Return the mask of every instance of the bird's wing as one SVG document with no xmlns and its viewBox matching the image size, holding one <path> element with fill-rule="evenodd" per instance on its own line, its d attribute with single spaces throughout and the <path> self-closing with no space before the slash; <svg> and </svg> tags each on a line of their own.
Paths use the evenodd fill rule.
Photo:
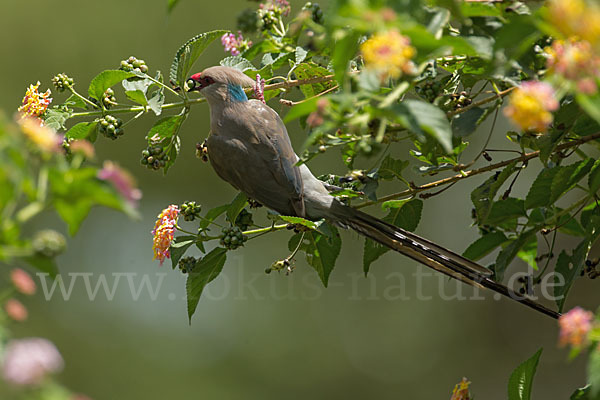
<svg viewBox="0 0 600 400">
<path fill-rule="evenodd" d="M 279 195 L 287 196 L 295 212 L 299 216 L 305 217 L 305 210 L 303 194 L 303 183 L 299 168 L 295 165 L 299 158 L 294 152 L 284 123 L 275 111 L 258 100 L 251 100 L 244 103 L 244 112 L 236 112 L 232 110 L 228 118 L 235 123 L 236 137 L 243 141 L 248 148 L 249 154 L 259 159 L 262 164 L 262 174 L 269 174 L 269 178 L 262 179 L 258 176 L 248 176 L 247 179 L 256 180 L 252 186 L 260 188 L 261 184 L 266 184 L 275 181 L 280 189 Z"/>
</svg>

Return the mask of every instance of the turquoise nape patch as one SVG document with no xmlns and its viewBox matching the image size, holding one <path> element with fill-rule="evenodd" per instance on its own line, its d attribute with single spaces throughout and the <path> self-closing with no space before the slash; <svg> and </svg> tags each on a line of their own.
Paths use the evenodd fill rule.
<svg viewBox="0 0 600 400">
<path fill-rule="evenodd" d="M 230 84 L 228 84 L 228 88 L 231 101 L 238 102 L 248 101 L 248 98 L 246 94 L 240 85 Z"/>
</svg>

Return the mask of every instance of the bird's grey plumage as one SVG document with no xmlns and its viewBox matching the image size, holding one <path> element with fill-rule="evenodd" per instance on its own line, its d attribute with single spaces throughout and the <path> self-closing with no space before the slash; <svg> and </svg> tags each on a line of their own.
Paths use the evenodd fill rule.
<svg viewBox="0 0 600 400">
<path fill-rule="evenodd" d="M 261 101 L 247 99 L 240 88 L 253 86 L 254 81 L 236 69 L 225 67 L 212 67 L 192 77 L 201 83 L 198 88 L 210 104 L 211 130 L 207 143 L 210 161 L 218 175 L 251 198 L 284 215 L 293 215 L 315 220 L 323 218 L 342 226 L 347 226 L 380 243 L 438 271 L 471 285 L 487 287 L 555 318 L 558 314 L 531 300 L 518 295 L 512 290 L 490 279 L 491 272 L 478 264 L 423 238 L 345 205 L 330 194 L 323 183 L 314 176 L 306 165 L 297 166 L 298 157 L 294 152 L 285 126 L 277 113 Z"/>
</svg>

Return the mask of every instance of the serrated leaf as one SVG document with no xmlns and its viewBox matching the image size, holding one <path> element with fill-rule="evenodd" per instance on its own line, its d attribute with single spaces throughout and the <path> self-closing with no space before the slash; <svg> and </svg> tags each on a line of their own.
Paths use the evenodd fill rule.
<svg viewBox="0 0 600 400">
<path fill-rule="evenodd" d="M 395 106 L 394 110 L 400 124 L 417 134 L 421 134 L 425 133 L 429 135 L 439 142 L 443 149 L 448 153 L 452 153 L 452 129 L 445 113 L 439 108 L 427 102 L 412 99 L 408 99 Z"/>
<path fill-rule="evenodd" d="M 505 272 L 508 266 L 517 255 L 523 246 L 530 241 L 532 236 L 535 236 L 537 230 L 531 229 L 524 232 L 515 239 L 512 240 L 498 255 L 495 265 L 495 274 L 498 281 L 502 281 Z"/>
<path fill-rule="evenodd" d="M 246 205 L 247 203 L 247 199 L 246 195 L 240 192 L 232 201 L 229 206 L 226 213 L 227 217 L 231 224 L 235 224 L 236 219 L 239 214 Z"/>
<path fill-rule="evenodd" d="M 507 242 L 507 238 L 502 232 L 496 231 L 484 235 L 471 244 L 467 248 L 462 255 L 467 258 L 476 261 L 484 257 L 490 253 L 503 244 Z"/>
<path fill-rule="evenodd" d="M 416 199 L 405 201 L 398 201 L 402 203 L 389 204 L 390 207 L 394 207 L 383 220 L 408 231 L 414 231 L 417 227 L 420 220 L 423 206 L 422 200 Z M 382 255 L 391 249 L 377 243 L 370 239 L 365 238 L 363 254 L 363 268 L 365 275 L 368 273 L 371 264 Z"/>
<path fill-rule="evenodd" d="M 291 224 L 301 224 L 299 225 L 305 226 L 311 229 L 315 230 L 319 227 L 318 226 L 315 222 L 299 217 L 289 216 L 280 216 L 280 219 Z"/>
<path fill-rule="evenodd" d="M 179 127 L 183 120 L 183 116 L 178 115 L 176 116 L 171 116 L 165 117 L 156 122 L 149 132 L 146 138 L 149 143 L 159 143 L 171 138 L 177 131 Z"/>
<path fill-rule="evenodd" d="M 296 66 L 294 72 L 299 80 L 302 80 L 317 77 L 321 77 L 331 75 L 331 72 L 324 68 L 312 62 L 302 63 Z M 301 85 L 300 89 L 306 98 L 310 98 L 332 88 L 337 84 L 334 80 L 306 85 Z"/>
<path fill-rule="evenodd" d="M 229 31 L 222 30 L 216 30 L 197 35 L 189 40 L 180 47 L 175 56 L 170 69 L 170 80 L 179 86 L 182 86 L 186 79 L 193 65 L 210 43 Z"/>
<path fill-rule="evenodd" d="M 151 95 L 148 101 L 148 105 L 153 112 L 159 117 L 162 113 L 162 105 L 164 104 L 165 98 L 164 94 L 164 90 L 162 87 L 161 89 L 154 91 Z"/>
<path fill-rule="evenodd" d="M 68 130 L 65 136 L 70 139 L 83 139 L 88 137 L 96 128 L 98 122 L 83 122 L 75 125 Z"/>
<path fill-rule="evenodd" d="M 554 295 L 560 313 L 562 312 L 566 299 L 567 295 L 571 288 L 575 280 L 579 277 L 582 270 L 589 251 L 590 244 L 589 239 L 585 238 L 575 249 L 572 255 L 568 255 L 565 250 L 562 250 L 557 260 L 555 268 L 554 291 Z"/>
<path fill-rule="evenodd" d="M 317 272 L 324 286 L 327 287 L 329 277 L 335 266 L 336 260 L 340 252 L 341 246 L 341 239 L 335 227 L 331 226 L 329 228 L 333 234 L 329 236 L 322 234 L 315 230 L 304 232 L 304 237 L 303 242 L 299 248 L 305 252 L 307 261 Z M 290 247 L 297 245 L 303 234 L 300 233 L 293 236 L 289 244 Z"/>
<path fill-rule="evenodd" d="M 551 204 L 557 200 L 565 193 L 571 189 L 590 171 L 594 163 L 593 159 L 588 158 L 588 159 L 566 166 L 561 167 L 553 178 L 551 186 Z"/>
<path fill-rule="evenodd" d="M 526 215 L 523 199 L 511 198 L 507 198 L 507 199 L 494 202 L 488 215 L 484 222 L 487 224 L 497 226 L 510 219 L 527 216 Z"/>
<path fill-rule="evenodd" d="M 120 70 L 105 70 L 92 79 L 88 89 L 88 95 L 93 98 L 99 101 L 103 98 L 102 97 L 107 89 L 119 83 L 128 78 L 136 76 L 136 73 Z"/>
<path fill-rule="evenodd" d="M 219 247 L 212 250 L 196 263 L 192 272 L 188 274 L 188 278 L 186 284 L 187 302 L 188 316 L 191 324 L 191 319 L 196 309 L 202 293 L 206 285 L 218 277 L 222 270 L 225 263 L 227 250 Z"/>
<path fill-rule="evenodd" d="M 513 162 L 506 167 L 498 174 L 492 176 L 485 181 L 475 189 L 472 192 L 470 197 L 475 208 L 477 217 L 477 223 L 480 225 L 484 224 L 491 210 L 494 199 L 499 189 L 516 170 L 516 162 Z"/>
<path fill-rule="evenodd" d="M 122 81 L 122 85 L 125 91 L 135 91 L 137 90 L 147 94 L 148 88 L 154 84 L 154 82 L 147 78 L 141 78 L 135 77 L 133 78 L 126 79 Z M 157 79 L 161 76 L 159 75 Z"/>
<path fill-rule="evenodd" d="M 172 265 L 172 269 L 176 268 L 179 261 L 191 245 L 195 244 L 196 236 L 187 235 L 185 236 L 181 236 L 175 237 L 171 244 L 170 249 L 170 253 Z"/>
<path fill-rule="evenodd" d="M 133 90 L 135 91 L 126 91 L 125 93 L 127 98 L 142 106 L 147 106 L 148 104 L 148 100 L 147 100 L 145 95 L 143 91 L 137 90 Z"/>
<path fill-rule="evenodd" d="M 65 129 L 65 123 L 73 114 L 69 111 L 65 111 L 57 109 L 50 109 L 46 111 L 44 117 L 45 125 L 55 130 L 60 130 Z"/>
<path fill-rule="evenodd" d="M 545 168 L 540 172 L 534 181 L 525 199 L 525 205 L 526 209 L 529 209 L 537 207 L 544 207 L 550 204 L 552 200 L 552 190 L 551 192 L 552 181 L 558 172 L 560 167 L 555 167 L 553 168 Z"/>
<path fill-rule="evenodd" d="M 297 65 L 301 63 L 305 60 L 308 53 L 305 49 L 299 46 L 297 46 L 295 52 L 295 64 Z"/>
<path fill-rule="evenodd" d="M 231 67 L 237 69 L 241 71 L 252 70 L 256 70 L 253 64 L 245 58 L 241 56 L 230 56 L 232 57 L 227 57 L 220 61 L 220 66 L 226 66 Z"/>
<path fill-rule="evenodd" d="M 508 400 L 531 400 L 531 392 L 533 384 L 533 380 L 539 361 L 543 349 L 540 349 L 530 358 L 517 367 L 512 373 L 509 379 L 508 388 Z"/>
<path fill-rule="evenodd" d="M 76 108 L 87 109 L 87 104 L 79 97 L 73 94 L 63 103 L 68 106 L 73 108 L 74 107 Z"/>
<path fill-rule="evenodd" d="M 378 172 L 380 178 L 386 180 L 391 180 L 395 178 L 400 179 L 402 171 L 409 165 L 409 162 L 405 160 L 397 160 L 393 158 L 388 154 L 382 161 L 380 166 Z"/>
<path fill-rule="evenodd" d="M 600 188 L 600 160 L 596 160 L 592 168 L 588 177 L 588 186 L 590 194 L 596 194 L 597 192 Z"/>
</svg>

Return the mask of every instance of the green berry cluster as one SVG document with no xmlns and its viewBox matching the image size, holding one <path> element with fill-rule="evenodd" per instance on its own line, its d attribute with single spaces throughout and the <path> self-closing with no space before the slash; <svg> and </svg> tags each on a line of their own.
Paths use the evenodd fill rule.
<svg viewBox="0 0 600 400">
<path fill-rule="evenodd" d="M 196 264 L 199 260 L 192 256 L 188 256 L 180 259 L 178 263 L 178 267 L 183 274 L 184 272 L 184 274 L 193 272 L 193 270 Z"/>
<path fill-rule="evenodd" d="M 148 67 L 144 60 L 140 60 L 133 56 L 130 56 L 127 60 L 123 60 L 120 65 L 120 69 L 126 71 L 131 71 L 144 73 L 148 73 Z"/>
<path fill-rule="evenodd" d="M 235 225 L 244 231 L 254 224 L 252 213 L 248 212 L 245 208 L 237 216 L 235 221 Z"/>
<path fill-rule="evenodd" d="M 53 78 L 52 81 L 53 84 L 59 92 L 62 92 L 69 87 L 73 86 L 74 82 L 74 80 L 65 74 L 60 73 Z"/>
<path fill-rule="evenodd" d="M 123 121 L 111 115 L 107 115 L 99 119 L 98 122 L 99 132 L 106 137 L 112 139 L 116 139 L 124 134 L 124 130 L 122 127 Z"/>
<path fill-rule="evenodd" d="M 437 80 L 435 81 L 429 80 L 417 86 L 416 87 L 416 93 L 430 102 L 433 103 L 436 98 L 441 94 L 443 90 L 443 86 L 444 86 L 442 82 Z"/>
<path fill-rule="evenodd" d="M 251 9 L 247 8 L 240 13 L 237 17 L 237 26 L 240 31 L 244 33 L 249 34 L 256 33 L 258 29 L 259 25 L 259 16 L 256 10 Z"/>
<path fill-rule="evenodd" d="M 58 232 L 53 230 L 43 230 L 36 233 L 32 240 L 32 247 L 35 253 L 45 257 L 52 258 L 57 256 L 66 250 L 66 240 L 64 236 Z"/>
<path fill-rule="evenodd" d="M 199 205 L 194 201 L 187 201 L 182 204 L 180 208 L 180 215 L 183 215 L 185 221 L 193 221 L 200 216 L 201 209 L 201 205 Z"/>
<path fill-rule="evenodd" d="M 242 246 L 248 240 L 247 236 L 243 234 L 241 229 L 236 226 L 235 227 L 223 228 L 222 235 L 220 241 L 220 245 L 230 250 L 234 250 Z"/>
<path fill-rule="evenodd" d="M 324 20 L 323 16 L 323 12 L 320 5 L 317 3 L 308 2 L 303 6 L 302 10 L 306 10 L 311 12 L 311 17 L 314 22 L 319 24 L 323 24 Z"/>
<path fill-rule="evenodd" d="M 146 165 L 148 169 L 158 170 L 166 165 L 166 162 L 170 159 L 162 147 L 158 145 L 153 145 L 155 146 L 150 146 L 146 149 L 142 151 L 142 155 L 141 164 Z"/>
<path fill-rule="evenodd" d="M 102 97 L 102 102 L 105 108 L 108 109 L 117 104 L 113 89 L 109 88 L 104 92 L 104 93 Z"/>
</svg>

